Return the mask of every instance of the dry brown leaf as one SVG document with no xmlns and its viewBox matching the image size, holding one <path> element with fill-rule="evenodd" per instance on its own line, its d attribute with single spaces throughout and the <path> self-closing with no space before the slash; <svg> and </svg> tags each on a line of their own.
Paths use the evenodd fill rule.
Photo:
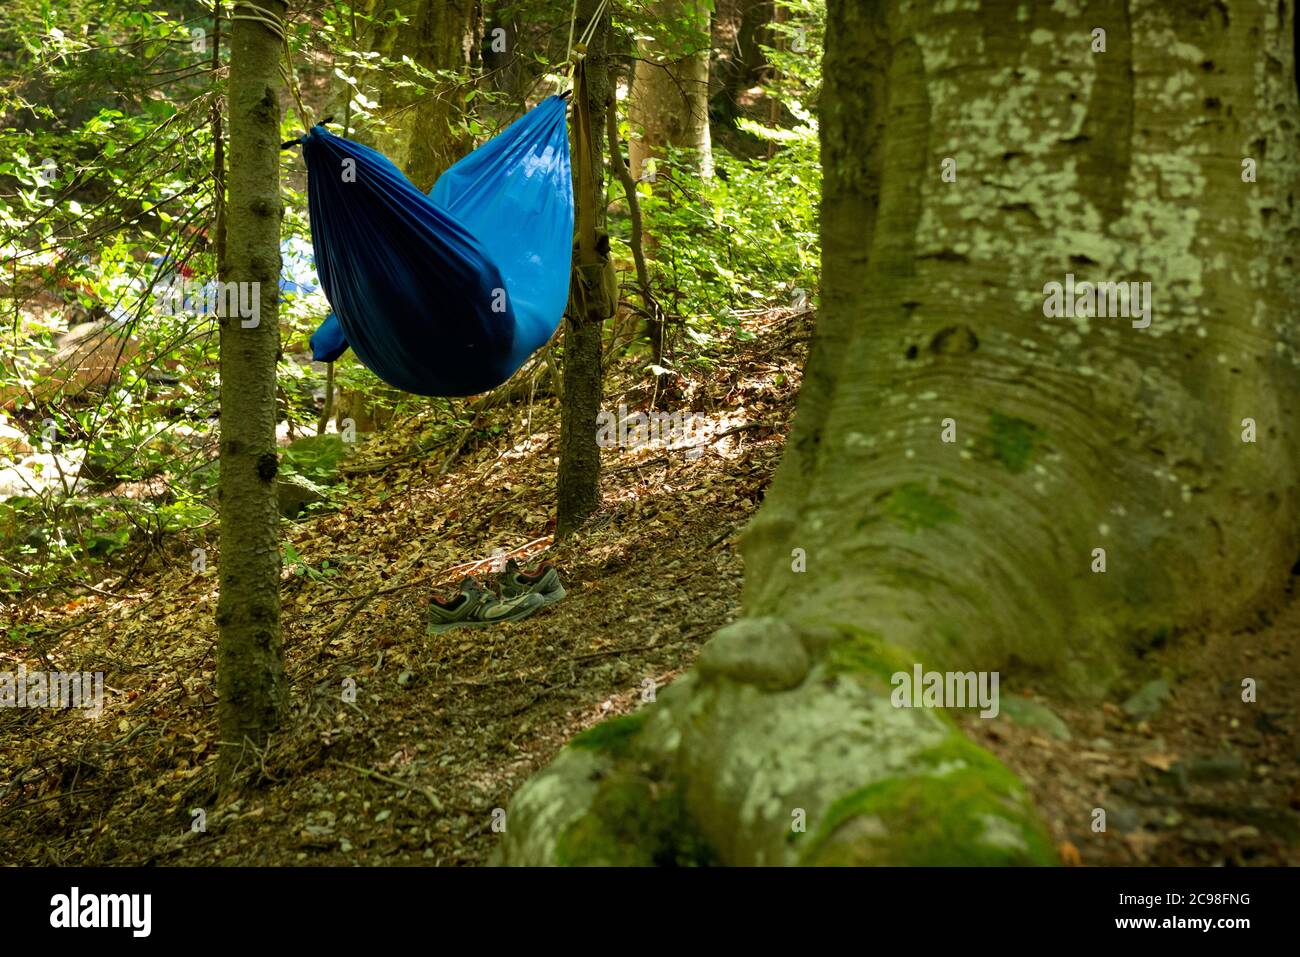
<svg viewBox="0 0 1300 957">
<path fill-rule="evenodd" d="M 1154 752 L 1142 756 L 1142 761 L 1149 766 L 1157 769 L 1163 772 L 1168 772 L 1177 761 L 1179 756 L 1172 754 Z"/>
</svg>

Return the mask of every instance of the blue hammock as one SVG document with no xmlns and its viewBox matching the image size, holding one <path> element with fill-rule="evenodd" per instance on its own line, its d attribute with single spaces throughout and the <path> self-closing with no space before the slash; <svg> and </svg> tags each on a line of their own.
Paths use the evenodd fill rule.
<svg viewBox="0 0 1300 957">
<path fill-rule="evenodd" d="M 315 126 L 304 140 L 312 238 L 319 281 L 334 311 L 310 339 L 315 360 L 332 361 L 350 346 L 363 364 L 391 386 L 420 395 L 465 396 L 484 392 L 505 381 L 555 333 L 568 299 L 574 213 L 565 99 L 553 95 L 443 173 L 427 198 L 381 153 Z"/>
</svg>

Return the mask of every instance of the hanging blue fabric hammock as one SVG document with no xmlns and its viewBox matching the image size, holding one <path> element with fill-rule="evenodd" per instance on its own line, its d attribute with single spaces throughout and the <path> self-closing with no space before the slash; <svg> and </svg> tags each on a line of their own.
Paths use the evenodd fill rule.
<svg viewBox="0 0 1300 957">
<path fill-rule="evenodd" d="M 311 338 L 314 359 L 331 362 L 350 346 L 364 366 L 395 388 L 421 395 L 464 396 L 484 392 L 504 382 L 555 333 L 568 299 L 574 212 L 565 98 L 553 95 L 446 171 L 426 197 L 383 154 L 314 126 L 303 142 L 315 263 L 323 290 L 334 311 Z"/>
</svg>

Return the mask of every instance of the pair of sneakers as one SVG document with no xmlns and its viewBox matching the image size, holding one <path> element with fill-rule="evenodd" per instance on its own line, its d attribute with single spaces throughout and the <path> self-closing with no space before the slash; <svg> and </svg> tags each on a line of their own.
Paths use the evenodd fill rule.
<svg viewBox="0 0 1300 957">
<path fill-rule="evenodd" d="M 460 582 L 458 595 L 448 603 L 435 598 L 430 603 L 428 634 L 440 634 L 455 628 L 483 628 L 502 622 L 522 620 L 566 595 L 554 566 L 547 562 L 531 573 L 523 572 L 512 558 L 496 577 L 497 592 L 491 590 L 472 577 L 467 577 Z"/>
</svg>

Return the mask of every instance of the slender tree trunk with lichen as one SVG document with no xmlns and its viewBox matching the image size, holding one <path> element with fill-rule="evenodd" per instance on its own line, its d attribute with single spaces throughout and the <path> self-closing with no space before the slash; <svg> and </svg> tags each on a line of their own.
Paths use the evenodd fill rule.
<svg viewBox="0 0 1300 957">
<path fill-rule="evenodd" d="M 636 714 L 581 735 L 513 798 L 501 857 L 506 863 L 1050 863 L 1054 857 L 1016 779 L 953 729 L 941 710 L 893 708 L 889 676 L 919 663 L 927 670 L 999 671 L 1003 687 L 1053 682 L 1077 694 L 1099 694 L 1138 664 L 1137 654 L 1155 635 L 1241 622 L 1280 599 L 1298 548 L 1297 362 L 1291 239 L 1300 223 L 1291 10 L 1266 3 L 1213 8 L 1180 2 L 1089 4 L 1085 14 L 1014 1 L 940 13 L 934 5 L 830 0 L 821 116 L 824 172 L 822 305 L 793 433 L 765 505 L 745 535 L 744 616 L 706 645 L 696 668 Z M 1045 316 L 1049 286 L 1074 281 L 1150 282 L 1150 318 Z"/>
<path fill-rule="evenodd" d="M 557 479 L 557 538 L 571 535 L 599 507 L 600 451 L 597 442 L 597 424 L 603 393 L 602 310 L 582 311 L 571 302 L 564 321 L 560 452 Z M 605 113 L 610 94 L 608 57 L 606 51 L 609 15 L 603 12 L 586 50 L 587 108 L 590 119 L 590 137 L 586 156 L 591 182 L 583 184 L 577 149 L 573 153 L 576 241 L 575 274 L 585 266 L 594 267 L 608 255 L 596 251 L 597 236 L 605 227 L 604 184 L 604 141 Z M 597 0 L 583 0 L 577 5 L 577 25 L 589 23 L 598 6 Z M 571 127 L 578 127 L 576 102 Z"/>
<path fill-rule="evenodd" d="M 276 364 L 280 346 L 278 320 L 279 237 L 282 207 L 279 189 L 280 106 L 277 96 L 282 40 L 264 24 L 239 15 L 249 13 L 239 4 L 232 27 L 229 94 L 230 132 L 229 202 L 226 211 L 226 253 L 221 276 L 222 284 L 241 284 L 246 294 L 222 299 L 252 305 L 251 290 L 257 291 L 256 306 L 248 316 L 223 307 L 220 316 L 220 535 L 218 625 L 218 658 L 220 758 L 223 780 L 254 756 L 248 749 L 262 746 L 280 721 L 286 698 L 280 631 L 278 512 L 276 501 Z M 285 3 L 267 0 L 264 10 L 283 18 Z"/>
</svg>

